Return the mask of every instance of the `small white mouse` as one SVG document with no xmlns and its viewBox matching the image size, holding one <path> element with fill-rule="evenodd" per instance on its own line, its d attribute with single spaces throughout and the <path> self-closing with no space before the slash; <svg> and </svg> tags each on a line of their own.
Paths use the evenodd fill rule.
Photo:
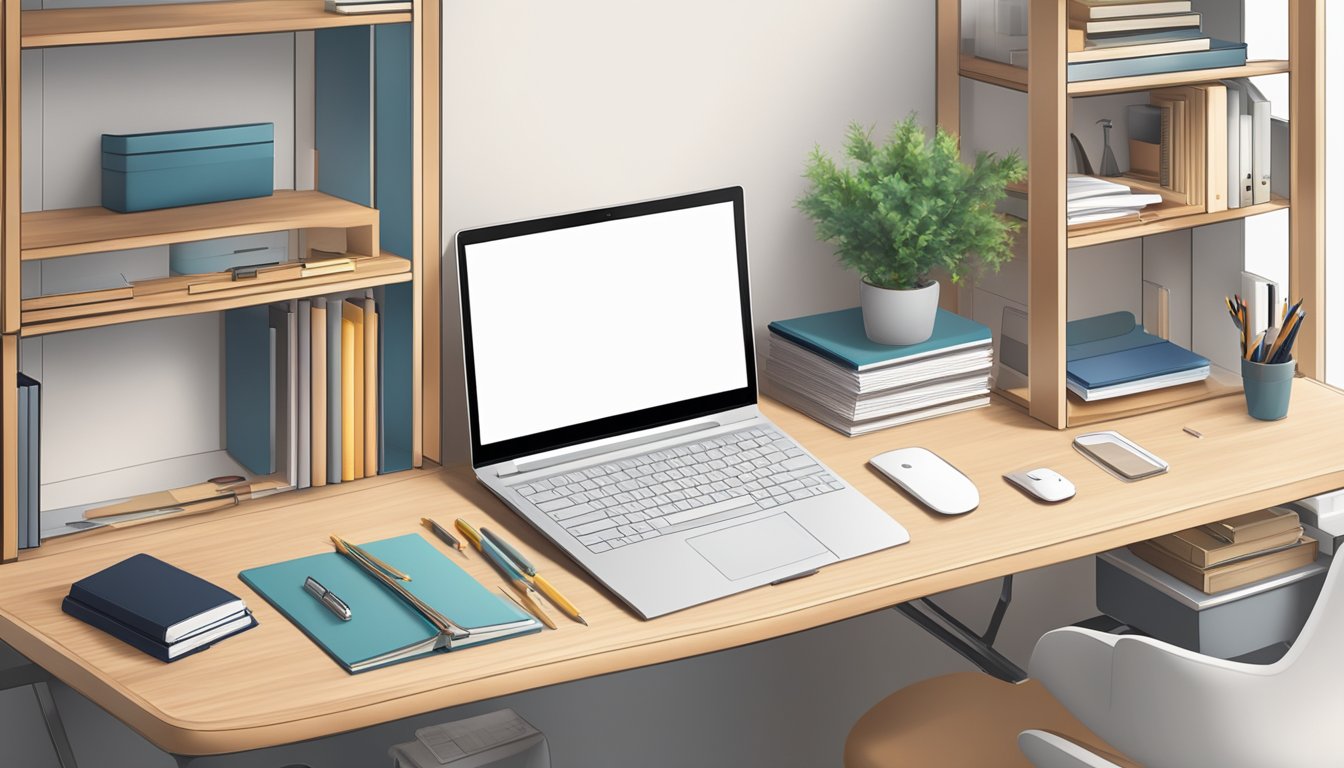
<svg viewBox="0 0 1344 768">
<path fill-rule="evenodd" d="M 944 515 L 958 515 L 970 512 L 978 507 L 979 501 L 978 489 L 970 479 L 950 464 L 929 450 L 917 446 L 885 452 L 870 459 L 870 464 L 880 471 L 896 484 L 931 510 Z"/>
<path fill-rule="evenodd" d="M 1066 500 L 1075 496 L 1076 488 L 1072 483 L 1054 470 L 1043 468 L 1014 472 L 1004 475 L 1004 477 L 1030 495 L 1043 501 L 1052 503 Z"/>
</svg>

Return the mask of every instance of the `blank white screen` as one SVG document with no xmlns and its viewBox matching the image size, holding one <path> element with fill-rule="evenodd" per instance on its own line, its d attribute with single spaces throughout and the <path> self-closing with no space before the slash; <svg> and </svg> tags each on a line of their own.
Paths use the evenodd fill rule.
<svg viewBox="0 0 1344 768">
<path fill-rule="evenodd" d="M 733 204 L 723 203 L 611 221 L 465 246 L 480 440 L 482 445 L 747 386 Z"/>
</svg>

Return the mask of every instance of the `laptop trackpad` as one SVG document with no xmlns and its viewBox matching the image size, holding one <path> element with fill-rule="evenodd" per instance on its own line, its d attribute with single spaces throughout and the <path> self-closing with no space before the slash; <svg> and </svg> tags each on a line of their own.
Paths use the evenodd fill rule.
<svg viewBox="0 0 1344 768">
<path fill-rule="evenodd" d="M 828 549 L 788 515 L 781 513 L 774 516 L 688 539 L 688 543 L 730 580 L 738 580 L 827 553 Z"/>
</svg>

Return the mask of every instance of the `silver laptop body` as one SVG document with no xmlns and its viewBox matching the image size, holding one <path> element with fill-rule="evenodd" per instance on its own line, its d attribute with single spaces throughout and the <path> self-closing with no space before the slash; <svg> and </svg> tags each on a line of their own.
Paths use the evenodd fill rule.
<svg viewBox="0 0 1344 768">
<path fill-rule="evenodd" d="M 769 422 L 758 410 L 742 190 L 732 188 L 458 232 L 457 244 L 472 464 L 482 483 L 646 619 L 752 588 L 812 573 L 821 566 L 904 543 L 910 538 L 902 527 Z"/>
</svg>

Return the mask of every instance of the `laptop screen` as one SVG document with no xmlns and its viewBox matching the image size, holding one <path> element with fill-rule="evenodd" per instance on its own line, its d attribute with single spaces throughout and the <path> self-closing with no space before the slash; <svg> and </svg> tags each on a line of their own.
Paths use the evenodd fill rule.
<svg viewBox="0 0 1344 768">
<path fill-rule="evenodd" d="M 756 402 L 741 188 L 729 189 L 460 232 L 457 239 L 473 464 L 478 466 L 688 419 Z"/>
</svg>

